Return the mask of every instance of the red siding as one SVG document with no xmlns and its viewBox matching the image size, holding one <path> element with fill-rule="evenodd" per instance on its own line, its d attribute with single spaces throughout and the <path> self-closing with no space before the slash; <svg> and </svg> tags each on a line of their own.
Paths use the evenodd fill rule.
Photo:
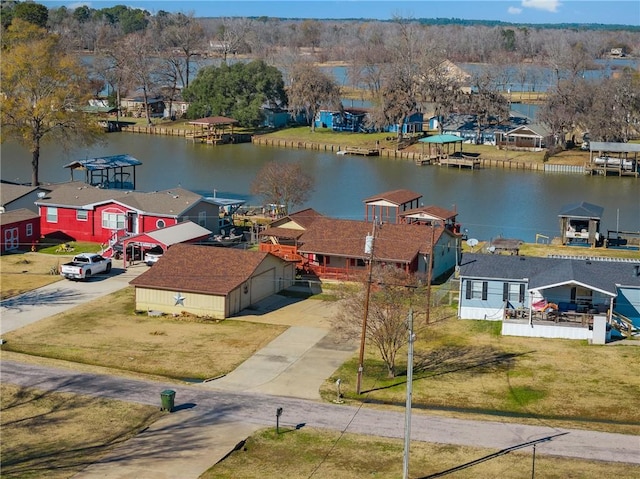
<svg viewBox="0 0 640 479">
<path fill-rule="evenodd" d="M 108 243 L 117 231 L 121 237 L 125 233 L 141 233 L 158 230 L 157 221 L 162 219 L 167 227 L 178 223 L 177 218 L 170 218 L 140 215 L 124 206 L 116 203 L 110 203 L 98 206 L 94 211 L 87 211 L 87 220 L 77 220 L 77 209 L 57 207 L 58 215 L 57 222 L 51 224 L 47 219 L 47 207 L 40 206 L 41 222 L 41 233 L 45 235 L 52 234 L 65 235 L 76 241 L 83 241 L 99 243 Z M 117 230 L 103 227 L 102 223 L 103 213 L 110 213 L 125 215 L 124 229 Z M 129 218 L 137 218 L 137 230 L 135 224 L 130 224 Z M 131 223 L 136 223 L 134 219 Z"/>
<path fill-rule="evenodd" d="M 33 245 L 38 242 L 40 235 L 40 218 L 33 218 L 27 220 L 19 221 L 1 226 L 1 232 L 0 255 L 10 250 L 30 250 Z M 32 230 L 30 235 L 27 234 L 27 225 L 31 225 Z"/>
</svg>

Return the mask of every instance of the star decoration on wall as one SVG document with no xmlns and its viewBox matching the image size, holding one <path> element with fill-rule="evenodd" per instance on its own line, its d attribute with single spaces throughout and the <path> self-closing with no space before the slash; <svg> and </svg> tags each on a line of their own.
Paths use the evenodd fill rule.
<svg viewBox="0 0 640 479">
<path fill-rule="evenodd" d="M 179 305 L 184 306 L 184 301 L 186 298 L 179 292 L 175 294 L 174 298 L 175 302 L 174 306 L 175 306 Z"/>
</svg>

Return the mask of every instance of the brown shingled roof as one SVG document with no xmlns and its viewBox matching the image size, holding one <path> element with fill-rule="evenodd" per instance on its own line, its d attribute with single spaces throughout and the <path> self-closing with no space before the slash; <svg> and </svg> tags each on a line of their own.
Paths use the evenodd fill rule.
<svg viewBox="0 0 640 479">
<path fill-rule="evenodd" d="M 224 248 L 183 244 L 175 244 L 163 255 L 162 259 L 151 268 L 130 282 L 134 286 L 205 294 L 226 295 L 249 279 L 258 266 L 270 253 L 242 250 L 231 248 Z"/>
<path fill-rule="evenodd" d="M 364 201 L 365 203 L 369 203 L 382 200 L 385 200 L 397 205 L 400 205 L 421 198 L 422 196 L 421 194 L 408 190 L 402 189 L 390 191 L 366 198 Z"/>
<path fill-rule="evenodd" d="M 413 214 L 420 213 L 425 213 L 440 219 L 445 220 L 451 219 L 457 217 L 457 212 L 446 209 L 438 206 L 430 205 L 430 206 L 415 208 L 401 212 L 399 215 L 401 217 L 405 217 Z"/>
<path fill-rule="evenodd" d="M 300 252 L 340 256 L 352 258 L 366 258 L 365 247 L 365 239 L 367 235 L 372 233 L 372 223 L 362 221 L 322 218 L 315 221 L 312 226 L 301 238 L 302 245 L 298 248 Z M 431 228 L 420 225 L 392 224 L 385 224 L 377 228 L 374 249 L 375 258 L 382 261 L 409 263 L 420 253 L 431 253 Z M 443 231 L 443 227 L 436 227 L 434 231 L 434 243 L 438 240 Z"/>
</svg>

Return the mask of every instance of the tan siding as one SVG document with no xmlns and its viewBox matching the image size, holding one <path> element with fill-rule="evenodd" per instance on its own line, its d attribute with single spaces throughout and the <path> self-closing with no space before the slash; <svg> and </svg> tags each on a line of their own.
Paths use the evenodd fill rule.
<svg viewBox="0 0 640 479">
<path fill-rule="evenodd" d="M 185 312 L 200 316 L 206 316 L 220 319 L 224 319 L 225 315 L 225 297 L 192 293 L 184 293 L 176 291 L 169 291 L 136 287 L 136 309 L 143 311 L 153 310 L 154 311 L 161 311 L 168 314 L 178 314 Z M 184 299 L 182 304 L 176 304 L 176 296 L 179 292 Z"/>
</svg>

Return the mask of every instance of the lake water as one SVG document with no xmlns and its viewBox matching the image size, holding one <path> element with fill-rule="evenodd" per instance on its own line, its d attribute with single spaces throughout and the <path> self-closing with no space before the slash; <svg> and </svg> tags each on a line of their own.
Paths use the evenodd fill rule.
<svg viewBox="0 0 640 479">
<path fill-rule="evenodd" d="M 393 189 L 409 189 L 422 194 L 425 206 L 432 204 L 459 211 L 458 219 L 471 237 L 487 240 L 499 236 L 534 242 L 537 233 L 552 237 L 559 236 L 559 211 L 567 204 L 584 201 L 605 207 L 601 231 L 617 228 L 628 231 L 640 231 L 640 180 L 633 178 L 603 177 L 572 174 L 556 174 L 498 169 L 462 170 L 432 166 L 416 166 L 412 161 L 373 157 L 343 156 L 324 152 L 256 146 L 252 144 L 211 146 L 194 143 L 182 138 L 123 133 L 107 134 L 105 144 L 66 152 L 56 145 L 46 145 L 42 148 L 40 178 L 42 182 L 62 182 L 70 179 L 70 172 L 62 166 L 76 159 L 127 153 L 144 162 L 137 170 L 137 188 L 143 191 L 168 189 L 179 186 L 210 196 L 215 188 L 217 196 L 246 199 L 249 205 L 261 203 L 250 195 L 251 184 L 262 166 L 269 161 L 300 162 L 315 181 L 315 187 L 308 202 L 301 207 L 311 207 L 326 215 L 348 219 L 364 219 L 364 198 Z M 29 183 L 31 174 L 29 153 L 15 144 L 4 143 L 1 152 L 2 179 Z M 76 172 L 76 179 L 83 180 L 84 176 Z"/>
</svg>

